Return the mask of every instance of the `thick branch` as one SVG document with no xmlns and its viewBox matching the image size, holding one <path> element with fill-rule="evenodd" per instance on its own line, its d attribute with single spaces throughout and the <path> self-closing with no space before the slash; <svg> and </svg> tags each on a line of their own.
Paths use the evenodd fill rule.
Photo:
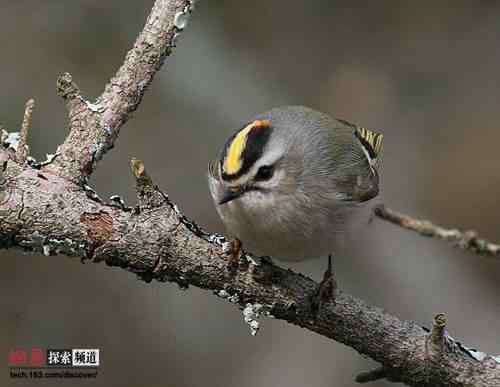
<svg viewBox="0 0 500 387">
<path fill-rule="evenodd" d="M 446 229 L 436 225 L 427 220 L 420 220 L 404 214 L 395 211 L 388 208 L 381 204 L 374 209 L 374 213 L 379 218 L 409 230 L 414 231 L 423 236 L 444 240 L 450 242 L 456 247 L 465 250 L 471 251 L 477 254 L 491 256 L 500 257 L 500 245 L 492 243 L 479 237 L 476 232 L 471 230 L 465 231 L 461 231 L 457 229 Z"/>
<path fill-rule="evenodd" d="M 92 103 L 83 98 L 78 88 L 69 74 L 63 74 L 58 80 L 58 93 L 66 100 L 69 113 L 69 135 L 59 149 L 59 156 L 48 168 L 75 182 L 83 182 L 92 172 L 103 155 L 112 148 L 121 128 L 141 102 L 144 93 L 167 56 L 171 53 L 177 37 L 184 27 L 192 8 L 192 0 L 156 0 L 151 12 L 142 31 L 139 35 L 133 47 L 128 53 L 123 64 L 105 88 L 104 92 Z"/>
<path fill-rule="evenodd" d="M 173 281 L 184 287 L 191 285 L 210 290 L 245 309 L 245 318 L 254 330 L 259 326 L 256 321 L 259 316 L 271 315 L 343 343 L 380 362 L 391 377 L 413 386 L 468 386 L 481 387 L 500 385 L 500 364 L 490 357 L 475 358 L 474 353 L 450 339 L 437 357 L 429 355 L 429 343 L 437 343 L 437 331 L 430 336 L 426 330 L 411 322 L 401 320 L 338 290 L 335 303 L 324 304 L 318 316 L 312 312 L 310 300 L 318 285 L 307 277 L 279 267 L 266 260 L 249 260 L 243 257 L 236 269 L 228 267 L 228 258 L 222 246 L 223 238 L 206 234 L 180 214 L 175 205 L 152 184 L 141 163 L 136 161 L 133 165 L 143 203 L 133 211 L 127 211 L 91 200 L 83 191 L 64 178 L 53 174 L 47 174 L 11 161 L 6 166 L 7 183 L 4 189 L 6 199 L 0 205 L 0 244 L 2 248 L 18 247 L 47 255 L 64 254 L 96 262 L 105 261 L 108 265 L 117 266 L 135 273 L 144 280 Z M 162 202 L 151 198 L 162 198 Z"/>
</svg>

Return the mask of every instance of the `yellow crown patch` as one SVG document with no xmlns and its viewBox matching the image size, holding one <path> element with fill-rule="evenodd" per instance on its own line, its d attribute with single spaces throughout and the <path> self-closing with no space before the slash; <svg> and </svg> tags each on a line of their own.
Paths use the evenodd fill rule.
<svg viewBox="0 0 500 387">
<path fill-rule="evenodd" d="M 270 121 L 266 120 L 255 120 L 239 131 L 234 138 L 230 144 L 226 152 L 226 156 L 224 160 L 223 166 L 223 170 L 225 174 L 230 175 L 237 174 L 243 166 L 243 162 L 242 155 L 245 149 L 247 141 L 248 136 L 252 129 L 259 127 L 265 127 L 270 126 Z"/>
</svg>

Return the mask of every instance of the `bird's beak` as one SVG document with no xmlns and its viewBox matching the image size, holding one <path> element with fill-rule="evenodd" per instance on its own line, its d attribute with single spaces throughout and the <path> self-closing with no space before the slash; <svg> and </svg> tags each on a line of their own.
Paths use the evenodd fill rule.
<svg viewBox="0 0 500 387">
<path fill-rule="evenodd" d="M 229 202 L 239 197 L 244 193 L 244 189 L 242 188 L 238 188 L 236 189 L 229 189 L 225 191 L 221 199 L 218 204 L 221 205 Z"/>
</svg>

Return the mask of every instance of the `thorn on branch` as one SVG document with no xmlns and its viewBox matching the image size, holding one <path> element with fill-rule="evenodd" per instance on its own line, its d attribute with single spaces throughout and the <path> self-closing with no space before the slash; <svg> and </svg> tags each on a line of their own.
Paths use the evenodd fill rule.
<svg viewBox="0 0 500 387">
<path fill-rule="evenodd" d="M 133 158 L 130 163 L 131 170 L 136 180 L 137 196 L 139 208 L 156 208 L 161 206 L 164 202 L 164 198 L 155 185 L 154 185 L 152 180 L 147 173 L 145 169 L 144 163 L 139 159 Z"/>
<path fill-rule="evenodd" d="M 57 82 L 57 94 L 66 100 L 72 100 L 70 99 L 80 98 L 80 90 L 76 83 L 73 80 L 71 74 L 65 72 L 58 77 Z"/>
<path fill-rule="evenodd" d="M 445 315 L 441 313 L 435 316 L 432 329 L 430 334 L 428 338 L 430 342 L 432 352 L 436 355 L 442 354 L 445 350 L 445 335 L 446 319 Z"/>
<path fill-rule="evenodd" d="M 20 163 L 25 163 L 29 155 L 29 148 L 27 144 L 28 133 L 31 126 L 33 110 L 35 105 L 34 99 L 29 99 L 26 104 L 21 128 L 20 133 L 20 137 L 17 152 L 17 158 Z"/>
</svg>

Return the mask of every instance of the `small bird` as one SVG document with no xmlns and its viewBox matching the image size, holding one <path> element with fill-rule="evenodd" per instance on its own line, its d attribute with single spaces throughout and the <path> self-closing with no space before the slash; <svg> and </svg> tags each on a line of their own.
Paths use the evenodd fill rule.
<svg viewBox="0 0 500 387">
<path fill-rule="evenodd" d="M 218 213 L 230 234 L 240 240 L 249 251 L 260 255 L 271 256 L 284 261 L 297 261 L 329 255 L 329 264 L 316 295 L 320 298 L 333 296 L 335 284 L 331 267 L 331 255 L 336 249 L 337 239 L 335 235 L 349 230 L 352 222 L 360 212 L 362 204 L 376 197 L 379 192 L 378 160 L 381 149 L 383 135 L 303 106 L 289 106 L 275 108 L 259 115 L 252 121 L 247 123 L 227 140 L 217 159 L 209 164 L 208 172 L 209 188 Z"/>
</svg>

